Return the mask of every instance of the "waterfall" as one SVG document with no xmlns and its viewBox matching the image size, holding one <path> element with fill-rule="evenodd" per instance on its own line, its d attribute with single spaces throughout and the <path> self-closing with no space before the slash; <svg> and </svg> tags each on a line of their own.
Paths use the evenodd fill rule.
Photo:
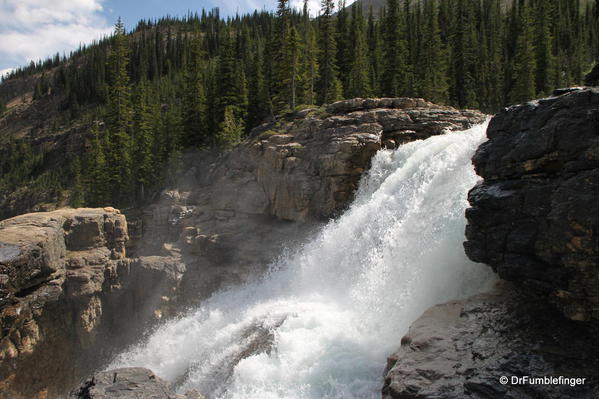
<svg viewBox="0 0 599 399">
<path fill-rule="evenodd" d="M 467 191 L 478 181 L 469 159 L 485 137 L 486 123 L 461 132 L 455 132 L 407 144 L 394 151 L 382 150 L 373 159 L 370 171 L 363 178 L 354 203 L 341 217 L 328 223 L 309 243 L 275 262 L 266 276 L 258 281 L 217 293 L 196 309 L 160 327 L 143 342 L 118 356 L 110 367 L 140 366 L 150 368 L 160 376 L 176 383 L 180 392 L 194 389 L 210 398 L 274 399 L 339 398 L 379 398 L 386 357 L 394 351 L 411 323 L 429 306 L 485 290 L 493 278 L 487 267 L 469 262 L 463 251 Z"/>
</svg>

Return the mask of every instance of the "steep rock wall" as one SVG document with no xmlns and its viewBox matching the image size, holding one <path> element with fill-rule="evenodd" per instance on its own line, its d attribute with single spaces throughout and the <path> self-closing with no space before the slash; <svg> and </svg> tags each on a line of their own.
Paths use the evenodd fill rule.
<svg viewBox="0 0 599 399">
<path fill-rule="evenodd" d="M 466 252 L 471 259 L 491 265 L 501 277 L 547 297 L 569 319 L 591 322 L 596 325 L 599 320 L 599 185 L 599 89 L 580 89 L 560 96 L 542 100 L 511 108 L 499 114 L 491 121 L 488 131 L 489 141 L 481 145 L 473 159 L 477 173 L 485 179 L 469 193 L 470 208 L 466 214 L 468 220 Z"/>
<path fill-rule="evenodd" d="M 108 350 L 126 342 L 129 335 L 136 335 L 146 322 L 164 307 L 164 301 L 173 295 L 185 267 L 172 259 L 151 258 L 126 259 L 125 246 L 128 238 L 126 218 L 113 208 L 99 209 L 68 209 L 46 213 L 27 214 L 0 222 L 0 398 L 52 398 L 63 393 L 101 363 L 109 354 Z"/>
</svg>

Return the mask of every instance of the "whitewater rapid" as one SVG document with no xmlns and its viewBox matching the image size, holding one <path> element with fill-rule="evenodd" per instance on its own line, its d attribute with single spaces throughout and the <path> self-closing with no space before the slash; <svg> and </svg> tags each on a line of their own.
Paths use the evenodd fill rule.
<svg viewBox="0 0 599 399">
<path fill-rule="evenodd" d="M 476 148 L 485 138 L 486 123 L 465 131 L 451 133 L 407 144 L 394 151 L 382 150 L 373 158 L 371 170 L 362 180 L 355 202 L 341 217 L 328 223 L 311 242 L 278 260 L 263 279 L 213 295 L 197 309 L 160 327 L 143 342 L 118 356 L 109 368 L 136 366 L 147 367 L 163 378 L 176 383 L 180 392 L 194 389 L 210 398 L 262 399 L 379 398 L 386 357 L 396 349 L 411 323 L 429 306 L 486 290 L 493 279 L 490 268 L 468 261 L 463 250 L 467 191 L 477 182 L 470 160 Z"/>
</svg>

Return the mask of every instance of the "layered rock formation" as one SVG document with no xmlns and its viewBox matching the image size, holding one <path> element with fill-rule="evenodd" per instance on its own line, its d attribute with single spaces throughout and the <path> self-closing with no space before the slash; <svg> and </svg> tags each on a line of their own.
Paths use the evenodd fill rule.
<svg viewBox="0 0 599 399">
<path fill-rule="evenodd" d="M 46 213 L 27 214 L 0 222 L 0 398 L 52 398 L 63 392 L 100 364 L 109 353 L 104 351 L 129 342 L 126 337 L 139 333 L 145 322 L 161 311 L 165 304 L 172 297 L 185 267 L 175 260 L 152 257 L 133 260 L 126 258 L 125 247 L 128 238 L 126 218 L 113 208 L 99 209 L 68 209 Z"/>
<path fill-rule="evenodd" d="M 472 260 L 489 264 L 504 279 L 514 284 L 501 283 L 493 292 L 431 308 L 413 324 L 400 349 L 390 358 L 383 391 L 383 398 L 422 399 L 445 398 L 593 398 L 599 396 L 597 327 L 599 319 L 599 148 L 599 90 L 575 88 L 560 91 L 557 96 L 509 108 L 495 116 L 490 123 L 487 134 L 489 140 L 480 146 L 473 159 L 477 173 L 485 178 L 468 193 L 471 208 L 467 210 L 466 253 Z M 511 379 L 522 376 L 563 378 L 552 384 L 520 382 Z M 500 377 L 507 377 L 503 384 Z"/>
</svg>

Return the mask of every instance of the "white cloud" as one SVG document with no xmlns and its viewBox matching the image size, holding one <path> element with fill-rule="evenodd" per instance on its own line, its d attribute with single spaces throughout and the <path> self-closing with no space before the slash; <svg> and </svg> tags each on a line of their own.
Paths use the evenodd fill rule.
<svg viewBox="0 0 599 399">
<path fill-rule="evenodd" d="M 0 5 L 0 68 L 12 67 L 25 64 L 32 60 L 43 59 L 58 52 L 62 53 L 75 49 L 82 43 L 87 43 L 104 35 L 109 34 L 112 29 L 102 14 L 102 0 L 1 0 Z"/>
</svg>

